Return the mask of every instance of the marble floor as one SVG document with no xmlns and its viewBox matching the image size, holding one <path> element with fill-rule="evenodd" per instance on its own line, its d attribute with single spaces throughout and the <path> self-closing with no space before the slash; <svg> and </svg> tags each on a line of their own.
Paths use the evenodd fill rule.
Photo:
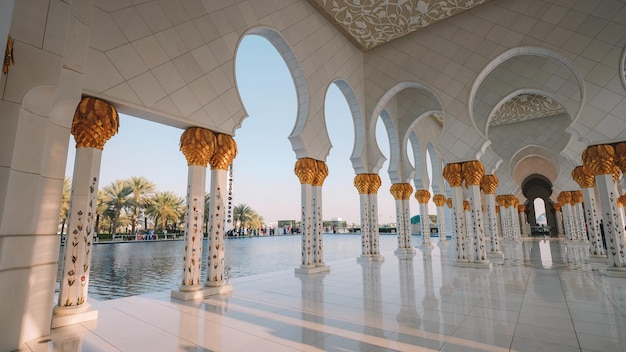
<svg viewBox="0 0 626 352">
<path fill-rule="evenodd" d="M 626 351 L 626 278 L 615 278 L 604 275 L 605 266 L 587 263 L 586 246 L 565 244 L 562 240 L 533 240 L 503 244 L 507 259 L 495 261 L 492 269 L 476 269 L 456 267 L 451 260 L 452 245 L 434 245 L 431 250 L 418 250 L 413 258 L 401 259 L 392 252 L 384 253 L 384 262 L 360 263 L 353 259 L 330 263 L 331 273 L 302 276 L 291 270 L 230 280 L 235 290 L 229 295 L 185 302 L 171 299 L 168 291 L 107 301 L 91 302 L 99 312 L 99 320 L 56 329 L 50 335 L 27 343 L 22 351 L 321 351 Z"/>
</svg>

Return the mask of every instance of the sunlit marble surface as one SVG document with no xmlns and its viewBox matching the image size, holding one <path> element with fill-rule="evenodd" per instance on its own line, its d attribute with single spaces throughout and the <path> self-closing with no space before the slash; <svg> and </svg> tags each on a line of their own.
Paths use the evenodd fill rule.
<svg viewBox="0 0 626 352">
<path fill-rule="evenodd" d="M 506 259 L 495 262 L 492 270 L 452 267 L 452 246 L 434 245 L 431 250 L 421 249 L 411 259 L 400 259 L 391 252 L 384 253 L 385 262 L 359 263 L 354 259 L 331 263 L 331 273 L 300 276 L 290 270 L 231 280 L 235 290 L 230 295 L 189 302 L 172 300 L 168 291 L 107 301 L 93 302 L 100 315 L 99 320 L 53 330 L 50 336 L 30 341 L 21 350 L 30 351 L 362 351 L 626 351 L 626 279 L 604 276 L 604 266 L 587 264 L 587 246 L 555 240 L 535 240 L 502 244 Z"/>
</svg>

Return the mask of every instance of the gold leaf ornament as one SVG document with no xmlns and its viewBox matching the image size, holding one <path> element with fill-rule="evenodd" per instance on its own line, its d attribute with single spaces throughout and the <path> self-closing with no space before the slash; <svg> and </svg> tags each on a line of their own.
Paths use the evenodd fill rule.
<svg viewBox="0 0 626 352">
<path fill-rule="evenodd" d="M 191 127 L 184 131 L 180 139 L 180 149 L 186 157 L 189 166 L 202 166 L 206 167 L 210 161 L 215 151 L 217 143 L 217 139 L 213 133 L 210 130 L 198 127 Z"/>
<path fill-rule="evenodd" d="M 76 147 L 94 148 L 102 150 L 106 142 L 119 131 L 119 117 L 117 112 L 113 105 L 103 100 L 90 97 L 84 97 L 78 105 L 74 115 L 71 128 L 71 132 L 76 141 Z"/>
</svg>

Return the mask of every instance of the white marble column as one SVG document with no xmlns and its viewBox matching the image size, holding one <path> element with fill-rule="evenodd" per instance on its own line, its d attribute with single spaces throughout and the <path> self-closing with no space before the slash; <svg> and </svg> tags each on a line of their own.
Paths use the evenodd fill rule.
<svg viewBox="0 0 626 352">
<path fill-rule="evenodd" d="M 531 234 L 527 231 L 528 227 L 528 223 L 525 211 L 525 206 L 521 204 L 520 203 L 517 207 L 519 223 L 520 223 L 520 231 L 521 237 L 529 237 Z"/>
<path fill-rule="evenodd" d="M 437 194 L 433 196 L 433 202 L 435 203 L 437 211 L 437 220 L 439 240 L 439 244 L 447 244 L 447 237 L 445 211 L 444 207 L 446 203 L 446 199 L 445 195 L 441 194 Z"/>
<path fill-rule="evenodd" d="M 619 215 L 618 212 L 617 199 L 619 196 L 616 184 L 619 174 L 619 169 L 615 164 L 615 149 L 610 145 L 598 145 L 588 147 L 583 153 L 582 157 L 584 166 L 595 176 L 596 185 L 602 217 L 607 245 L 608 259 L 608 266 L 606 274 L 611 275 L 626 277 L 626 242 L 624 236 L 624 227 L 619 227 L 618 220 Z"/>
<path fill-rule="evenodd" d="M 226 218 L 226 207 L 228 200 L 228 171 L 229 167 L 237 153 L 237 146 L 233 138 L 229 135 L 218 133 L 216 136 L 216 149 L 210 159 L 211 171 L 209 214 L 208 243 L 208 262 L 207 279 L 204 290 L 204 296 L 232 292 L 232 285 L 227 284 L 225 276 L 225 268 L 224 257 L 225 251 L 224 244 Z"/>
<path fill-rule="evenodd" d="M 587 226 L 591 243 L 589 250 L 590 259 L 596 261 L 599 259 L 605 261 L 607 260 L 606 253 L 603 246 L 600 225 L 600 221 L 601 215 L 598 211 L 596 197 L 594 188 L 595 184 L 595 179 L 592 174 L 587 171 L 588 175 L 585 175 L 579 184 L 582 190 L 583 200 L 585 207 L 585 214 Z"/>
<path fill-rule="evenodd" d="M 575 225 L 573 221 L 572 209 L 571 204 L 571 192 L 564 191 L 559 194 L 558 199 L 559 203 L 562 204 L 562 210 L 565 239 L 568 241 L 572 241 L 574 237 L 575 233 Z"/>
<path fill-rule="evenodd" d="M 185 156 L 188 163 L 188 175 L 184 243 L 185 241 L 183 260 L 182 280 L 178 290 L 171 290 L 171 297 L 183 300 L 189 300 L 203 297 L 203 286 L 200 280 L 202 264 L 202 250 L 204 215 L 204 199 L 206 184 L 206 169 L 211 157 L 215 150 L 216 140 L 215 135 L 210 131 L 203 128 L 193 127 L 187 129 L 180 137 L 180 148 Z"/>
<path fill-rule="evenodd" d="M 555 218 L 557 225 L 557 237 L 561 238 L 564 237 L 564 231 L 563 220 L 562 207 L 560 203 L 554 203 L 553 206 L 555 213 Z"/>
<path fill-rule="evenodd" d="M 68 231 L 66 240 L 64 257 L 62 261 L 60 288 L 57 305 L 53 308 L 52 327 L 58 327 L 82 322 L 97 319 L 98 312 L 90 309 L 90 304 L 88 300 L 88 292 L 91 258 L 92 253 L 99 178 L 102 151 L 106 142 L 117 133 L 119 125 L 119 118 L 117 112 L 113 106 L 107 102 L 95 98 L 87 97 L 82 99 L 77 108 L 73 119 L 71 132 L 76 141 L 76 150 L 68 224 Z"/>
<path fill-rule="evenodd" d="M 461 164 L 457 163 L 450 163 L 445 166 L 443 172 L 443 176 L 449 183 L 452 195 L 452 212 L 453 226 L 455 234 L 454 240 L 455 244 L 455 264 L 460 263 L 469 262 L 466 244 L 466 228 L 463 201 L 464 200 L 462 187 L 463 179 L 461 172 Z"/>
<path fill-rule="evenodd" d="M 312 196 L 313 194 L 312 204 L 314 224 L 313 233 L 313 261 L 317 269 L 316 272 L 323 271 L 330 271 L 330 266 L 325 265 L 323 257 L 323 236 L 324 232 L 323 225 L 322 187 L 325 179 L 328 175 L 328 168 L 325 162 L 316 160 L 317 166 L 317 171 L 313 183 Z"/>
<path fill-rule="evenodd" d="M 518 207 L 519 201 L 516 196 L 512 195 L 508 195 L 512 198 L 512 205 L 510 209 L 511 213 L 511 221 L 513 233 L 513 239 L 517 241 L 521 240 L 521 224 L 519 220 L 518 211 Z"/>
<path fill-rule="evenodd" d="M 472 225 L 472 237 L 470 242 L 472 243 L 472 253 L 469 258 L 474 267 L 491 267 L 487 254 L 485 241 L 482 208 L 482 202 L 480 186 L 481 181 L 484 174 L 484 166 L 479 160 L 474 160 L 462 163 L 462 171 L 469 197 L 471 221 Z"/>
<path fill-rule="evenodd" d="M 489 238 L 489 248 L 488 257 L 502 257 L 502 252 L 500 248 L 500 244 L 498 234 L 498 226 L 496 208 L 495 191 L 498 185 L 498 178 L 494 175 L 484 175 L 481 181 L 481 188 L 485 195 L 485 205 L 487 225 L 487 231 Z"/>
<path fill-rule="evenodd" d="M 577 241 L 585 243 L 589 243 L 589 238 L 587 232 L 587 228 L 585 220 L 585 216 L 583 208 L 583 195 L 581 191 L 577 190 L 578 191 L 572 191 L 572 198 L 574 201 L 574 205 L 573 207 L 577 224 L 578 224 L 577 229 Z"/>
<path fill-rule="evenodd" d="M 413 256 L 415 252 L 412 243 L 412 235 L 410 227 L 410 204 L 409 199 L 412 193 L 412 186 L 408 183 L 397 183 L 391 185 L 390 192 L 394 196 L 396 207 L 397 240 L 398 244 L 395 254 L 400 256 L 405 255 Z"/>
<path fill-rule="evenodd" d="M 380 177 L 376 174 L 357 174 L 354 180 L 354 184 L 360 195 L 361 217 L 361 236 L 362 252 L 358 260 L 371 261 L 383 261 L 385 258 L 380 255 L 379 242 L 378 217 L 377 196 L 377 192 L 380 187 L 381 183 Z"/>
<path fill-rule="evenodd" d="M 301 222 L 300 226 L 301 244 L 301 262 L 300 267 L 295 269 L 295 272 L 299 274 L 308 274 L 312 272 L 315 267 L 313 256 L 313 211 L 312 206 L 313 188 L 313 184 L 317 171 L 317 163 L 314 159 L 308 158 L 301 158 L 297 160 L 294 170 L 300 181 L 301 185 Z"/>
<path fill-rule="evenodd" d="M 430 192 L 427 190 L 416 190 L 415 195 L 419 205 L 420 213 L 420 227 L 422 239 L 422 246 L 431 247 L 430 234 L 430 228 L 428 212 L 428 202 L 430 198 Z"/>
</svg>

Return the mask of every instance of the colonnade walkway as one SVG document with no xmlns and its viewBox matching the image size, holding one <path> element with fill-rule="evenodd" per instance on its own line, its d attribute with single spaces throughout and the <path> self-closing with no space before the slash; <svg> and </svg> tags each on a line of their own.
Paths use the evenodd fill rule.
<svg viewBox="0 0 626 352">
<path fill-rule="evenodd" d="M 506 259 L 488 269 L 455 268 L 452 258 L 453 245 L 434 244 L 431 250 L 419 250 L 409 259 L 396 256 L 393 252 L 383 253 L 385 262 L 358 262 L 354 259 L 330 263 L 331 272 L 301 276 L 290 270 L 230 280 L 234 288 L 231 294 L 187 302 L 171 299 L 169 291 L 92 303 L 99 312 L 98 320 L 51 330 L 51 335 L 28 343 L 23 350 L 144 351 L 425 351 L 626 351 L 626 279 L 604 276 L 605 266 L 587 263 L 588 245 L 567 244 L 562 240 L 531 240 L 502 244 Z"/>
</svg>

